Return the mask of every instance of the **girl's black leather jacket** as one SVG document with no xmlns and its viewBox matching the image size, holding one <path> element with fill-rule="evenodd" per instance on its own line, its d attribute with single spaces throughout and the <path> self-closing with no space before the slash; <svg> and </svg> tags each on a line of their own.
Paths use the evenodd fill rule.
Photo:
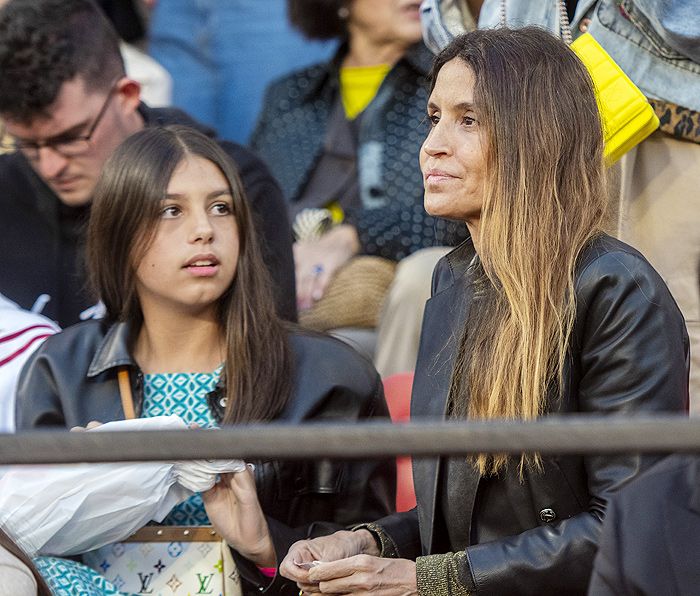
<svg viewBox="0 0 700 596">
<path fill-rule="evenodd" d="M 117 381 L 117 368 L 129 367 L 137 416 L 143 402 L 142 374 L 128 350 L 130 330 L 127 324 L 102 321 L 88 321 L 71 327 L 48 339 L 29 360 L 22 373 L 18 388 L 16 418 L 18 431 L 54 426 L 69 428 L 77 425 L 84 426 L 91 420 L 105 422 L 124 419 Z M 393 460 L 339 462 L 320 459 L 303 461 L 255 461 L 258 495 L 274 540 L 279 562 L 293 542 L 361 522 L 374 520 L 395 510 L 395 472 Z M 277 421 L 295 424 L 310 421 L 349 421 L 389 417 L 381 381 L 372 364 L 342 342 L 334 338 L 293 330 L 288 334 L 293 356 L 294 384 L 288 403 Z M 244 593 L 297 594 L 294 585 L 278 575 L 271 583 L 251 564 L 237 555 L 237 563 L 244 580 Z M 212 411 L 219 420 L 223 411 L 219 402 L 221 387 L 208 395 Z"/>
</svg>

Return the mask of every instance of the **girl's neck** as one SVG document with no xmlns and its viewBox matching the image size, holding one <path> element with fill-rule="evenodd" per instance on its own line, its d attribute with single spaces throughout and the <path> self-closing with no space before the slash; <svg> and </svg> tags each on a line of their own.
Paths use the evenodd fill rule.
<svg viewBox="0 0 700 596">
<path fill-rule="evenodd" d="M 222 363 L 225 357 L 225 342 L 220 325 L 213 316 L 189 316 L 180 314 L 167 316 L 158 315 L 154 313 L 144 313 L 144 321 L 140 329 L 134 345 L 134 358 L 144 373 L 190 372 L 211 372 Z"/>
<path fill-rule="evenodd" d="M 407 48 L 405 44 L 394 41 L 375 41 L 365 34 L 359 31 L 350 33 L 349 50 L 343 61 L 342 66 L 347 67 L 371 66 L 385 64 L 393 65 L 400 60 Z"/>
</svg>

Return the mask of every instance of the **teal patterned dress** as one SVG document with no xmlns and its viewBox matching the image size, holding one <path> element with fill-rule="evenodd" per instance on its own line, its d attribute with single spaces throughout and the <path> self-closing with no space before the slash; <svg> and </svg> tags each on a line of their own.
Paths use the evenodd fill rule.
<svg viewBox="0 0 700 596">
<path fill-rule="evenodd" d="M 208 407 L 207 394 L 214 390 L 220 376 L 223 364 L 212 373 L 178 373 L 148 374 L 144 375 L 144 400 L 142 417 L 151 417 L 163 415 L 177 415 L 189 424 L 196 424 L 203 428 L 212 428 L 218 426 Z M 108 581 L 95 570 L 75 561 L 54 557 L 37 557 L 33 561 L 55 596 L 109 596 L 126 594 L 119 591 L 119 587 Z M 209 521 L 200 495 L 196 494 L 173 508 L 169 514 L 163 521 L 163 525 L 207 525 Z"/>
</svg>

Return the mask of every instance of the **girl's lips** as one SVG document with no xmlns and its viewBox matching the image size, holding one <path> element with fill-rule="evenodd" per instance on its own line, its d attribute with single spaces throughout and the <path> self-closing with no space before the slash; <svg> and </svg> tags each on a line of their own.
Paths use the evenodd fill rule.
<svg viewBox="0 0 700 596">
<path fill-rule="evenodd" d="M 200 266 L 190 265 L 185 268 L 191 274 L 196 277 L 211 277 L 217 274 L 220 265 L 216 264 L 217 265 L 204 265 Z"/>
<path fill-rule="evenodd" d="M 197 254 L 192 257 L 185 263 L 184 267 L 194 267 L 198 266 L 202 267 L 219 265 L 219 260 L 214 254 L 210 253 L 204 254 Z"/>
</svg>

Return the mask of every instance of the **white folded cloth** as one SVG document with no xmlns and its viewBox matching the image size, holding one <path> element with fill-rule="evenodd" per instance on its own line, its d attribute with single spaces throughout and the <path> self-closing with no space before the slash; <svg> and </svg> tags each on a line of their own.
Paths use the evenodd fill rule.
<svg viewBox="0 0 700 596">
<path fill-rule="evenodd" d="M 198 460 L 186 462 L 117 463 L 10 467 L 0 480 L 0 524 L 30 556 L 49 554 L 62 556 L 82 553 L 124 539 L 151 521 L 160 522 L 175 505 L 197 492 L 208 490 L 215 484 L 218 474 L 240 472 L 246 468 L 242 460 Z M 128 430 L 170 430 L 187 428 L 187 424 L 175 415 L 106 423 L 86 432 L 102 432 Z"/>
</svg>

